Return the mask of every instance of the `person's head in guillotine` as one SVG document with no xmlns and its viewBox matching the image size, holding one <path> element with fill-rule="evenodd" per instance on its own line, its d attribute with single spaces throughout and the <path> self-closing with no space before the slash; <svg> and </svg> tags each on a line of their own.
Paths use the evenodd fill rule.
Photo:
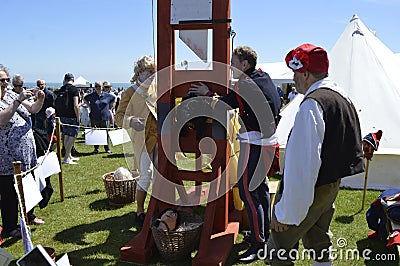
<svg viewBox="0 0 400 266">
<path fill-rule="evenodd" d="M 145 55 L 138 59 L 134 64 L 134 74 L 130 81 L 132 82 L 130 83 L 137 83 L 138 85 L 142 84 L 142 82 L 145 87 L 151 86 L 150 85 L 154 78 L 155 77 L 156 65 L 153 57 L 149 55 Z"/>
<path fill-rule="evenodd" d="M 233 75 L 233 78 L 237 79 L 240 78 L 243 73 L 246 73 L 247 70 L 255 68 L 255 67 L 257 63 L 257 53 L 251 48 L 247 46 L 237 46 L 239 47 L 235 48 L 232 54 L 231 61 L 231 67 Z"/>
</svg>

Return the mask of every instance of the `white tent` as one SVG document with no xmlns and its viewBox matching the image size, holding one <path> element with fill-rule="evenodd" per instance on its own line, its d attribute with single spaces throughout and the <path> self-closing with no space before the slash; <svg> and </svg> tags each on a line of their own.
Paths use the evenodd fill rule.
<svg viewBox="0 0 400 266">
<path fill-rule="evenodd" d="M 341 86 L 345 89 L 357 108 L 362 126 L 362 133 L 365 134 L 382 129 L 384 133 L 380 145 L 379 151 L 387 153 L 391 153 L 400 154 L 400 140 L 398 135 L 400 132 L 400 67 L 392 51 L 383 44 L 362 22 L 359 18 L 355 15 L 333 48 L 330 54 L 330 76 Z"/>
<path fill-rule="evenodd" d="M 90 86 L 90 82 L 81 76 L 80 76 L 74 80 L 74 85 L 78 87 L 88 87 Z"/>
<path fill-rule="evenodd" d="M 257 65 L 257 69 L 260 68 L 265 72 L 267 72 L 273 81 L 276 86 L 280 85 L 283 83 L 293 83 L 293 71 L 291 70 L 287 67 L 285 62 L 277 62 L 273 63 L 262 63 Z"/>
<path fill-rule="evenodd" d="M 379 147 L 369 166 L 368 188 L 385 189 L 400 185 L 400 173 L 398 165 L 400 164 L 400 115 L 400 67 L 393 52 L 386 47 L 361 21 L 355 14 L 329 54 L 330 61 L 329 76 L 345 89 L 357 109 L 361 124 L 362 136 L 380 129 L 384 132 Z M 354 188 L 363 188 L 364 173 L 353 176 L 342 179 L 342 185 Z M 281 127 L 287 127 L 283 130 L 279 130 L 282 124 L 278 124 L 278 131 L 281 135 L 288 134 L 291 127 L 284 123 Z M 283 115 L 293 116 L 296 114 L 292 113 Z M 277 136 L 281 140 L 286 138 Z M 286 146 L 284 142 L 282 147 Z"/>
<path fill-rule="evenodd" d="M 400 53 L 396 53 L 395 56 L 399 64 L 400 64 Z"/>
</svg>

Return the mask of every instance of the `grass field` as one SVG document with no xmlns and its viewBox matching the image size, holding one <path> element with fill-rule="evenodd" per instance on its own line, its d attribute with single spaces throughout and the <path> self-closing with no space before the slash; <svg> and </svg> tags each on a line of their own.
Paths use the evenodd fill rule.
<svg viewBox="0 0 400 266">
<path fill-rule="evenodd" d="M 44 220 L 46 224 L 39 226 L 31 226 L 33 245 L 39 244 L 52 247 L 56 250 L 57 258 L 67 252 L 72 265 L 132 265 L 119 261 L 119 249 L 136 235 L 141 229 L 134 223 L 135 203 L 119 207 L 109 206 L 102 178 L 103 174 L 114 171 L 121 166 L 126 166 L 122 145 L 113 147 L 113 154 L 109 155 L 106 153 L 92 154 L 93 147 L 85 146 L 83 137 L 79 137 L 76 143 L 77 150 L 82 154 L 78 165 L 63 165 L 65 189 L 65 201 L 61 203 L 59 191 L 58 176 L 53 176 L 52 181 L 54 192 L 50 204 L 42 210 L 37 207 L 34 211 L 36 215 Z M 332 223 L 333 241 L 338 259 L 334 261 L 334 265 L 400 265 L 395 250 L 388 250 L 380 241 L 367 239 L 368 228 L 365 218 L 365 213 L 368 206 L 380 193 L 380 191 L 368 191 L 365 210 L 361 211 L 362 190 L 355 190 L 341 189 L 336 202 L 336 212 Z M 23 255 L 22 240 L 7 238 L 1 247 L 18 258 Z M 247 247 L 242 241 L 243 235 L 240 233 L 227 264 L 232 265 L 239 254 L 245 251 Z M 178 263 L 166 263 L 160 256 L 154 255 L 148 265 L 191 265 L 191 261 L 182 261 Z M 371 260 L 366 260 L 362 257 L 349 259 L 351 251 L 362 253 L 366 251 Z M 298 260 L 295 265 L 313 265 L 310 260 Z M 342 243 L 346 243 L 345 247 L 339 249 L 338 242 Z M 265 265 L 261 260 L 251 265 Z M 384 257 L 388 260 L 382 261 L 376 260 Z M 14 261 L 11 265 L 16 265 Z"/>
</svg>

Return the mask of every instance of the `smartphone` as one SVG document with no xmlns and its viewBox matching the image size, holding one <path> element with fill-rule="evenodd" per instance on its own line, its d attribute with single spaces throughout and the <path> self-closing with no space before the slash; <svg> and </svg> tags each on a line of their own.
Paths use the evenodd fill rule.
<svg viewBox="0 0 400 266">
<path fill-rule="evenodd" d="M 31 266 L 35 265 L 46 266 L 57 266 L 57 265 L 51 258 L 46 251 L 41 245 L 37 245 L 37 246 L 33 248 L 30 252 L 27 253 L 15 263 L 19 266 Z"/>
<path fill-rule="evenodd" d="M 31 91 L 32 95 L 32 97 L 38 98 L 37 97 L 38 93 L 38 89 L 36 88 L 30 88 L 29 91 Z"/>
</svg>

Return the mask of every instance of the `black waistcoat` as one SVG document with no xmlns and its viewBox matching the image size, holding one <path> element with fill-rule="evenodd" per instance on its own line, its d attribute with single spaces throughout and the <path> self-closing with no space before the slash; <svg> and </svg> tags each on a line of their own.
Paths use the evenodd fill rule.
<svg viewBox="0 0 400 266">
<path fill-rule="evenodd" d="M 364 171 L 364 167 L 362 147 L 362 141 L 359 121 L 357 113 L 353 104 L 347 100 L 337 92 L 327 88 L 319 88 L 305 97 L 303 101 L 310 98 L 315 100 L 321 107 L 323 111 L 323 117 L 325 124 L 325 131 L 321 154 L 321 164 L 316 184 L 316 187 L 336 182 L 340 178 L 353 175 Z M 283 183 L 279 186 L 281 194 L 284 188 Z M 306 151 L 309 152 L 317 152 L 315 151 Z"/>
</svg>

